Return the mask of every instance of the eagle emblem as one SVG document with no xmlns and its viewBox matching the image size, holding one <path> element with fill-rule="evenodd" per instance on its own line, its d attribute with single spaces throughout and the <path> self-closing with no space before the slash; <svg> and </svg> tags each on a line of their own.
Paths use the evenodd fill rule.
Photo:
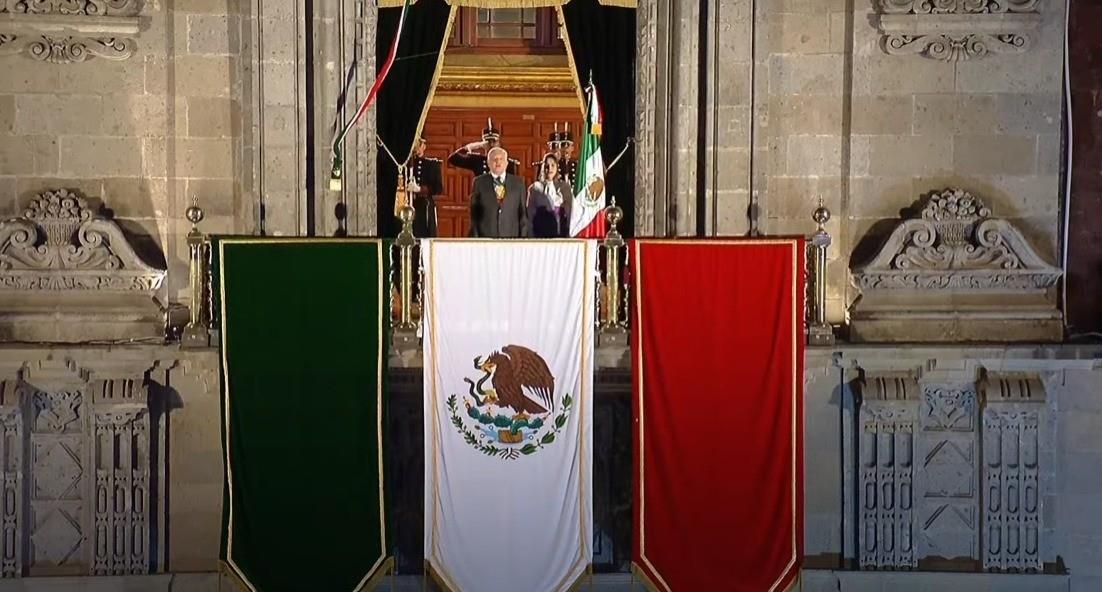
<svg viewBox="0 0 1102 592">
<path fill-rule="evenodd" d="M 546 362 L 537 352 L 524 346 L 510 344 L 486 356 L 474 356 L 473 367 L 482 373 L 476 380 L 469 377 L 463 379 L 467 386 L 467 394 L 461 398 L 453 393 L 446 401 L 452 424 L 467 443 L 487 455 L 511 460 L 536 453 L 553 442 L 566 423 L 574 401 L 568 393 L 556 401 L 555 379 Z"/>
<path fill-rule="evenodd" d="M 599 199 L 603 192 L 605 187 L 604 180 L 596 175 L 592 175 L 587 181 L 584 200 L 586 204 L 591 207 L 595 207 L 598 203 Z"/>
</svg>

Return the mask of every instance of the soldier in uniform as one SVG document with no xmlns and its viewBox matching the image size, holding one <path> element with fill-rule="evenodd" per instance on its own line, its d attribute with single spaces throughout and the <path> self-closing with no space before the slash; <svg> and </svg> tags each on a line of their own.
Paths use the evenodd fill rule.
<svg viewBox="0 0 1102 592">
<path fill-rule="evenodd" d="M 574 157 L 574 144 L 572 132 L 568 130 L 560 133 L 559 138 L 559 148 L 560 176 L 566 180 L 569 185 L 573 186 L 575 179 L 578 166 L 577 160 Z"/>
<path fill-rule="evenodd" d="M 426 140 L 420 136 L 415 144 L 414 153 L 406 163 L 406 168 L 408 177 L 407 191 L 413 194 L 413 205 L 415 212 L 414 223 L 414 235 L 418 237 L 435 237 L 437 233 L 437 218 L 435 200 L 435 196 L 444 193 L 441 164 L 440 159 L 425 156 Z"/>
<path fill-rule="evenodd" d="M 492 125 L 492 121 L 488 119 L 488 126 L 483 130 L 482 141 L 469 143 L 455 150 L 448 158 L 448 163 L 453 166 L 471 171 L 476 177 L 488 173 L 487 156 L 490 149 L 500 146 L 501 132 Z M 519 162 L 514 159 L 508 159 L 507 174 L 516 175 L 519 168 Z M 476 151 L 485 150 L 483 154 Z"/>
</svg>

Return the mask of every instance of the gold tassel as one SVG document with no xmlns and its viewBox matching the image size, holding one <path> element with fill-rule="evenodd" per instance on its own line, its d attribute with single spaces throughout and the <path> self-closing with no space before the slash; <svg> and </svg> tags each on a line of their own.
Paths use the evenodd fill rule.
<svg viewBox="0 0 1102 592">
<path fill-rule="evenodd" d="M 408 202 L 408 194 L 406 189 L 405 172 L 405 165 L 400 165 L 398 171 L 398 179 L 395 199 L 394 204 L 394 215 L 397 219 L 401 210 Z"/>
</svg>

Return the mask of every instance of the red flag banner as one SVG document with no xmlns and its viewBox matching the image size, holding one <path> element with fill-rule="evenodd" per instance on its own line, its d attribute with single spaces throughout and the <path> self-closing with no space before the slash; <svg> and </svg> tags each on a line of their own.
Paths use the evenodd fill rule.
<svg viewBox="0 0 1102 592">
<path fill-rule="evenodd" d="M 696 241 L 632 240 L 633 323 L 634 511 L 633 571 L 653 589 L 666 592 L 711 591 L 786 591 L 797 581 L 803 554 L 803 449 L 804 242 L 803 238 Z"/>
</svg>

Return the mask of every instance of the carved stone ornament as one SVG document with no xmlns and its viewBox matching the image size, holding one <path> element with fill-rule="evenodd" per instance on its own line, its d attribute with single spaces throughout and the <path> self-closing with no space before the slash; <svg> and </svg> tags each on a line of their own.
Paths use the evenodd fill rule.
<svg viewBox="0 0 1102 592">
<path fill-rule="evenodd" d="M 951 188 L 929 195 L 918 217 L 900 222 L 871 262 L 853 268 L 853 279 L 862 296 L 854 305 L 853 324 L 863 326 L 865 340 L 971 341 L 1059 340 L 1062 336 L 1054 289 L 1063 272 L 1043 261 L 1018 230 L 1005 220 L 991 217 L 991 211 L 979 199 L 963 189 Z M 872 321 L 891 324 L 880 327 L 886 331 L 895 323 L 900 334 L 892 338 L 875 330 L 880 339 L 868 333 Z M 1015 328 L 999 324 L 1005 321 L 1026 323 Z M 855 328 L 860 341 L 862 327 Z M 923 323 L 933 323 L 923 330 Z"/>
<path fill-rule="evenodd" d="M 1026 33 L 1040 25 L 1039 0 L 879 0 L 878 27 L 883 34 L 882 45 L 885 52 L 895 55 L 917 54 L 928 58 L 952 62 L 982 58 L 994 53 L 1018 53 L 1026 51 L 1030 46 L 1030 37 Z"/>
<path fill-rule="evenodd" d="M 0 0 L 0 55 L 21 54 L 36 60 L 62 64 L 83 62 L 93 57 L 115 60 L 131 58 L 137 48 L 134 38 L 139 31 L 140 0 Z"/>
<path fill-rule="evenodd" d="M 113 341 L 164 337 L 164 316 L 156 296 L 167 272 L 149 265 L 140 258 L 115 222 L 93 214 L 83 198 L 65 189 L 43 192 L 32 200 L 22 217 L 0 221 L 0 340 L 47 342 Z"/>
<path fill-rule="evenodd" d="M 65 189 L 43 192 L 32 200 L 22 217 L 0 222 L 0 289 L 35 290 L 95 290 L 152 292 L 159 288 L 166 272 L 145 264 L 129 244 L 117 224 L 101 217 L 93 216 L 84 199 Z"/>
</svg>

